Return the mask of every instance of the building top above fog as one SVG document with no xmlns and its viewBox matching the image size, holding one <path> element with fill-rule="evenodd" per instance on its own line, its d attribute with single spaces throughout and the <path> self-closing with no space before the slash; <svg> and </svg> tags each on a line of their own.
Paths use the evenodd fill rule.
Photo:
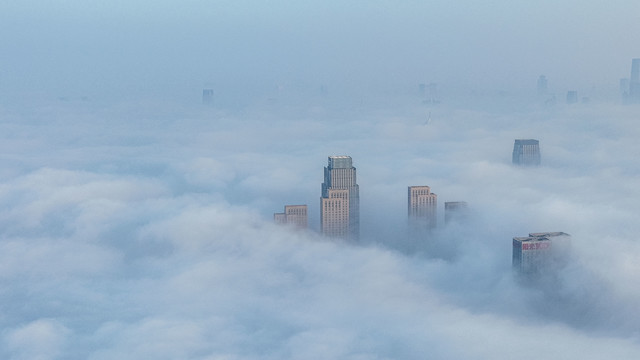
<svg viewBox="0 0 640 360">
<path fill-rule="evenodd" d="M 333 169 L 338 168 L 352 168 L 352 158 L 349 156 L 329 156 L 328 159 L 328 167 Z"/>
<path fill-rule="evenodd" d="M 513 240 L 519 242 L 525 242 L 544 241 L 551 241 L 546 237 L 531 236 L 527 237 L 514 237 Z"/>
<path fill-rule="evenodd" d="M 532 237 L 546 237 L 565 236 L 570 236 L 569 234 L 562 232 L 542 232 L 540 233 L 529 233 L 529 236 Z"/>
<path fill-rule="evenodd" d="M 533 139 L 516 139 L 515 142 L 516 144 L 525 145 L 539 145 L 539 140 Z"/>
</svg>

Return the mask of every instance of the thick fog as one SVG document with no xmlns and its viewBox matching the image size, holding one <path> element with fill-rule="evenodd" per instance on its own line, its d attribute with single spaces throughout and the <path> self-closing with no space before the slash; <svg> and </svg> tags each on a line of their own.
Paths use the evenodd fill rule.
<svg viewBox="0 0 640 360">
<path fill-rule="evenodd" d="M 9 2 L 0 6 L 0 158 L 0 357 L 4 359 L 540 359 L 637 359 L 640 355 L 640 264 L 639 221 L 639 106 L 622 105 L 617 81 L 629 75 L 632 57 L 640 57 L 636 3 L 614 0 L 605 8 L 573 1 L 516 4 L 504 1 L 481 5 L 471 2 L 320 4 L 306 5 L 281 2 L 192 2 L 83 3 Z M 320 186 L 328 155 L 351 155 L 358 173 L 362 238 L 356 243 L 319 236 Z M 511 269 L 512 237 L 547 231 L 562 231 L 573 235 L 569 262 L 553 276 L 535 282 L 517 277 Z M 438 196 L 439 225 L 427 241 L 409 238 L 407 228 L 407 187 L 411 185 L 428 185 Z M 513 139 L 540 139 L 542 166 L 531 168 L 512 166 Z M 274 225 L 273 214 L 288 204 L 309 205 L 309 230 Z M 443 204 L 447 201 L 467 201 L 468 217 L 445 225 Z M 420 83 L 437 83 L 437 102 L 425 103 Z M 550 84 L 543 98 L 536 94 L 536 80 L 544 73 Z M 213 105 L 202 105 L 202 88 L 215 89 Z M 578 90 L 578 104 L 564 104 L 567 90 Z"/>
</svg>

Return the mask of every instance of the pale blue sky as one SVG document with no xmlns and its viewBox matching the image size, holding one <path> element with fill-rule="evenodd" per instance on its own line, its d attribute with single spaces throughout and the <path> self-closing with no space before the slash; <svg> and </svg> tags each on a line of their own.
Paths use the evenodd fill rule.
<svg viewBox="0 0 640 360">
<path fill-rule="evenodd" d="M 586 90 L 595 87 L 615 87 L 620 77 L 628 76 L 631 58 L 640 56 L 640 3 L 631 0 L 602 2 L 568 1 L 407 1 L 301 2 L 279 1 L 64 1 L 4 1 L 0 6 L 0 93 L 7 94 L 35 91 L 70 94 L 136 91 L 140 93 L 170 89 L 181 91 L 211 83 L 218 86 L 267 87 L 292 81 L 339 86 L 401 86 L 433 81 L 459 88 L 522 90 L 532 88 L 538 75 L 545 74 L 552 90 L 562 93 L 568 89 Z"/>
</svg>

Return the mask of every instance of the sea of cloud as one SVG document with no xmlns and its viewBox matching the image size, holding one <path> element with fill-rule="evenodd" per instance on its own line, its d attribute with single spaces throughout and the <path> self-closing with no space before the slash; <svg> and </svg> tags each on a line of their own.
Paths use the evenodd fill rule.
<svg viewBox="0 0 640 360">
<path fill-rule="evenodd" d="M 640 357 L 640 262 L 639 221 L 640 131 L 637 108 L 606 104 L 585 104 L 505 111 L 446 106 L 425 107 L 410 99 L 386 106 L 317 103 L 292 106 L 274 102 L 232 110 L 152 103 L 100 106 L 87 101 L 0 108 L 0 357 L 6 359 L 484 359 L 509 358 L 532 359 L 635 359 Z M 352 155 L 360 184 L 362 239 L 357 245 L 318 236 L 320 183 L 328 155 Z M 531 284 L 518 280 L 511 271 L 511 237 L 546 231 L 565 231 L 573 236 L 570 262 L 551 283 Z M 408 239 L 406 229 L 406 188 L 410 185 L 429 185 L 439 198 L 440 226 L 429 242 Z M 540 139 L 543 165 L 538 168 L 515 168 L 509 163 L 515 138 Z M 271 217 L 286 204 L 309 204 L 310 230 L 301 231 L 273 225 Z M 465 221 L 444 226 L 442 215 L 444 201 L 467 201 L 471 212 Z"/>
</svg>

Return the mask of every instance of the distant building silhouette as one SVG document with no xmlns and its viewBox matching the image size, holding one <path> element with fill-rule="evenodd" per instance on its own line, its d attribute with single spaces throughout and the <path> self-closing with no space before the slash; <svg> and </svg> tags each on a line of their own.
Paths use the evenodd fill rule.
<svg viewBox="0 0 640 360">
<path fill-rule="evenodd" d="M 426 96 L 425 103 L 434 104 L 440 103 L 438 89 L 438 84 L 436 83 L 429 83 L 426 89 Z"/>
<path fill-rule="evenodd" d="M 437 226 L 437 195 L 431 191 L 429 186 L 408 186 L 408 214 L 410 230 L 415 234 L 418 233 L 425 232 L 434 228 Z"/>
<path fill-rule="evenodd" d="M 640 104 L 640 58 L 632 59 L 632 63 L 631 74 L 629 84 L 629 102 L 635 104 Z"/>
<path fill-rule="evenodd" d="M 444 216 L 445 224 L 448 224 L 453 221 L 456 220 L 460 221 L 466 218 L 468 210 L 468 206 L 467 202 L 459 201 L 455 202 L 445 202 L 444 206 L 445 210 Z"/>
<path fill-rule="evenodd" d="M 543 97 L 546 96 L 547 92 L 547 80 L 545 76 L 544 75 L 540 75 L 537 81 L 537 93 L 539 97 Z"/>
<path fill-rule="evenodd" d="M 203 89 L 202 99 L 202 103 L 206 105 L 213 105 L 214 103 L 214 90 L 212 89 Z"/>
<path fill-rule="evenodd" d="M 539 141 L 534 139 L 517 139 L 514 141 L 514 145 L 512 157 L 512 162 L 514 165 L 525 166 L 538 166 L 541 162 L 541 158 L 539 145 Z"/>
<path fill-rule="evenodd" d="M 564 265 L 568 255 L 568 250 L 570 246 L 570 235 L 563 232 L 546 232 L 542 233 L 530 233 L 528 237 L 514 237 L 512 243 L 512 267 L 519 273 L 525 275 L 531 275 L 538 274 L 545 271 L 553 271 Z"/>
<path fill-rule="evenodd" d="M 293 225 L 300 228 L 307 228 L 308 224 L 307 205 L 285 205 L 283 213 L 274 213 L 274 221 L 279 224 Z"/>
<path fill-rule="evenodd" d="M 328 166 L 324 168 L 324 181 L 322 185 L 321 198 L 321 233 L 327 236 L 344 238 L 352 240 L 358 240 L 360 231 L 359 210 L 359 187 L 356 181 L 356 169 L 352 164 L 352 158 L 349 156 L 330 156 L 328 159 Z"/>
<path fill-rule="evenodd" d="M 629 97 L 630 79 L 628 78 L 621 78 L 619 81 L 619 86 L 620 94 L 623 104 L 627 104 L 629 101 Z"/>
<path fill-rule="evenodd" d="M 578 95 L 577 91 L 575 91 L 571 90 L 573 91 L 568 91 L 566 97 L 566 103 L 569 104 L 574 104 L 578 102 Z"/>
</svg>

